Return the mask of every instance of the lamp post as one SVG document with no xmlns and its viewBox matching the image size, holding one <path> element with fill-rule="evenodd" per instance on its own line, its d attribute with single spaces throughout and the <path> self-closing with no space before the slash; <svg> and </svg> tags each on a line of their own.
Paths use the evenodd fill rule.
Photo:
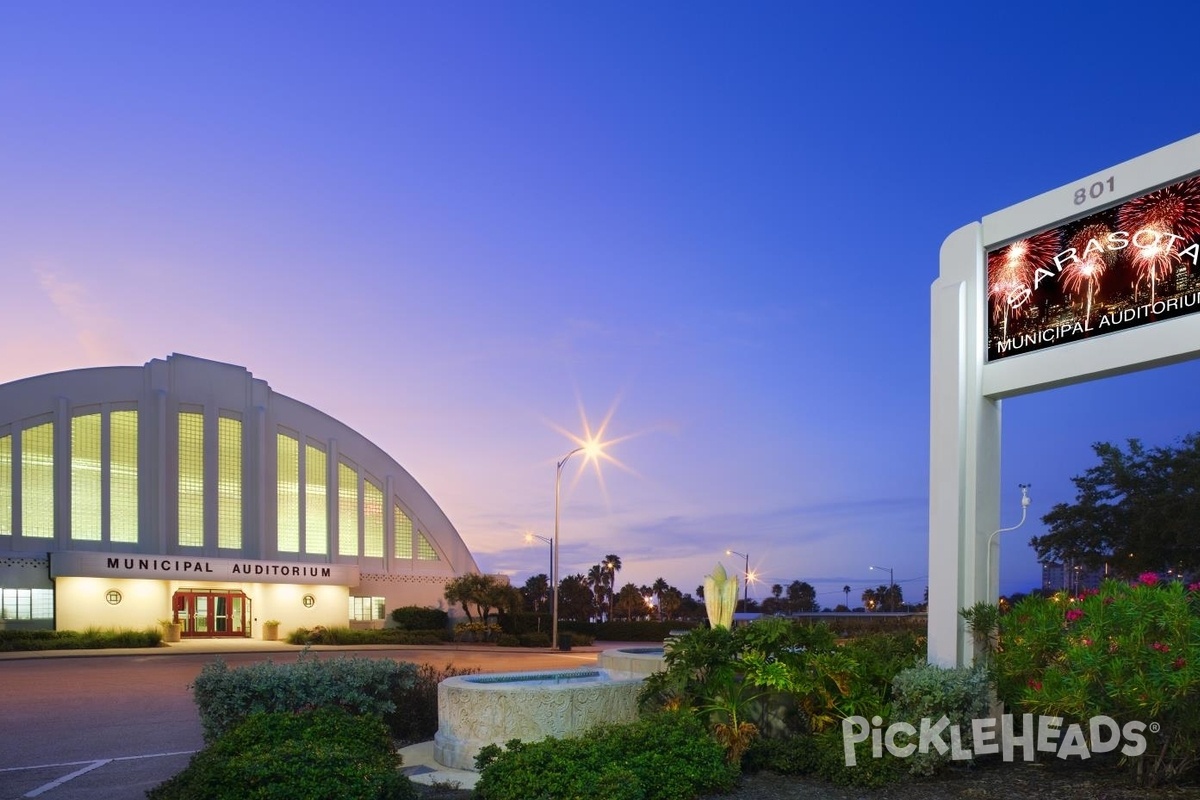
<svg viewBox="0 0 1200 800">
<path fill-rule="evenodd" d="M 885 570 L 889 572 L 889 584 L 888 595 L 890 610 L 895 612 L 894 603 L 894 586 L 893 569 L 890 567 L 869 566 L 870 570 Z"/>
<path fill-rule="evenodd" d="M 1022 494 L 1021 500 L 1022 512 L 1020 521 L 1014 526 L 999 529 L 990 534 L 987 543 L 985 563 L 985 577 L 987 588 L 987 600 L 991 603 L 992 595 L 991 560 L 992 544 L 998 534 L 1011 531 L 1021 527 L 1026 520 L 1027 512 L 1031 500 L 1027 493 L 1032 484 L 1019 484 Z M 998 596 L 998 579 L 996 588 Z"/>
<path fill-rule="evenodd" d="M 554 533 L 552 546 L 552 581 L 554 589 L 552 595 L 552 650 L 558 650 L 559 572 L 560 490 L 562 469 L 571 456 L 586 449 L 583 445 L 569 452 L 557 462 L 555 484 L 554 509 Z"/>
<path fill-rule="evenodd" d="M 745 559 L 744 566 L 744 571 L 745 581 L 744 592 L 743 611 L 749 612 L 748 603 L 748 591 L 750 576 L 748 564 L 749 558 L 748 554 L 741 553 L 736 551 L 728 550 L 726 552 L 727 555 L 734 555 L 741 556 Z"/>
<path fill-rule="evenodd" d="M 550 546 L 550 571 L 554 572 L 554 558 L 555 552 L 554 541 L 548 537 L 545 537 L 528 531 L 525 535 L 525 541 L 530 544 L 535 538 L 544 542 Z M 552 598 L 557 594 L 557 586 L 552 582 L 549 590 Z"/>
</svg>

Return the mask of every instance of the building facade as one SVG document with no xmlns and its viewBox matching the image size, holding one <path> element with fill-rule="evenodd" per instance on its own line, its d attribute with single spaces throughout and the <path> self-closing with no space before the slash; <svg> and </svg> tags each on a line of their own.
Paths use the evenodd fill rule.
<svg viewBox="0 0 1200 800">
<path fill-rule="evenodd" d="M 184 637 L 261 636 L 263 621 L 279 621 L 281 630 L 316 626 L 379 625 L 391 609 L 408 604 L 446 608 L 442 589 L 451 578 L 479 571 L 471 553 L 437 503 L 394 459 L 360 434 L 326 414 L 277 392 L 242 367 L 177 354 L 136 367 L 91 368 L 43 375 L 0 385 L 0 627 L 79 629 L 90 627 L 142 628 L 167 620 L 179 622 Z"/>
</svg>

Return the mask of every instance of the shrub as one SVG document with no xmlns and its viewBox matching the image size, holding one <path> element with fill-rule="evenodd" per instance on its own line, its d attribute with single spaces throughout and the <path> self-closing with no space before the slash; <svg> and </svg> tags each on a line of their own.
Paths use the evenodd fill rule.
<svg viewBox="0 0 1200 800">
<path fill-rule="evenodd" d="M 391 613 L 391 618 L 399 628 L 414 631 L 446 630 L 449 625 L 449 616 L 447 612 L 441 609 L 415 606 L 407 606 L 394 609 Z"/>
<path fill-rule="evenodd" d="M 497 640 L 497 645 L 501 647 L 519 647 L 521 643 L 519 638 L 517 636 L 510 634 L 500 634 Z"/>
<path fill-rule="evenodd" d="M 134 648 L 156 647 L 162 644 L 162 631 L 156 626 L 138 630 L 89 628 L 83 631 L 60 631 L 33 629 L 25 630 L 0 630 L 0 651 L 29 651 L 75 649 Z"/>
<path fill-rule="evenodd" d="M 528 632 L 520 635 L 519 640 L 520 646 L 530 648 L 534 648 L 543 647 L 547 648 L 551 646 L 551 640 L 549 634 L 542 632 Z"/>
<path fill-rule="evenodd" d="M 907 722 L 920 731 L 920 719 L 927 718 L 936 723 L 944 716 L 948 718 L 950 726 L 959 725 L 961 730 L 970 730 L 971 720 L 989 716 L 991 702 L 988 673 L 984 667 L 941 668 L 935 665 L 924 664 L 901 670 L 892 681 L 893 695 L 893 720 Z M 941 754 L 931 746 L 926 753 L 916 752 L 904 760 L 911 774 L 929 776 L 950 760 L 949 754 Z M 897 745 L 905 745 L 904 736 L 897 736 Z M 911 737 L 907 741 L 917 744 Z"/>
<path fill-rule="evenodd" d="M 183 772 L 146 793 L 149 800 L 348 800 L 410 800 L 418 796 L 409 778 L 398 771 L 399 762 L 386 727 L 374 717 L 357 717 L 339 709 L 316 709 L 299 713 L 276 712 L 252 715 L 194 756 Z"/>
<path fill-rule="evenodd" d="M 439 683 L 450 677 L 479 673 L 477 668 L 457 668 L 449 664 L 440 669 L 427 664 L 416 666 L 413 681 L 403 685 L 393 696 L 394 710 L 386 714 L 384 718 L 395 739 L 408 743 L 426 741 L 433 738 L 437 731 L 438 722 L 437 692 Z"/>
<path fill-rule="evenodd" d="M 1110 580 L 1082 598 L 1029 596 L 1000 617 L 992 664 L 998 697 L 1017 712 L 1064 717 L 1064 731 L 1072 722 L 1087 729 L 1091 717 L 1108 716 L 1123 726 L 1130 722 L 1157 723 L 1159 730 L 1146 729 L 1146 753 L 1126 759 L 1140 782 L 1150 785 L 1176 779 L 1195 766 L 1200 755 L 1200 717 L 1194 710 L 1200 695 L 1200 582 L 1186 587 L 1179 581 L 1164 582 L 1154 573 L 1145 573 L 1132 585 Z M 986 642 L 988 631 L 976 631 Z"/>
<path fill-rule="evenodd" d="M 503 751 L 496 747 L 485 748 L 477 761 L 482 773 L 475 788 L 477 800 L 569 800 L 586 797 L 619 798 L 623 800 L 685 800 L 705 794 L 726 792 L 735 785 L 739 771 L 725 760 L 724 752 L 690 713 L 674 712 L 653 715 L 628 725 L 600 726 L 579 739 L 546 739 L 535 743 L 509 742 Z"/>
<path fill-rule="evenodd" d="M 381 717 L 395 710 L 394 699 L 396 694 L 413 685 L 416 673 L 414 665 L 385 659 L 341 658 L 320 660 L 303 652 L 296 663 L 284 665 L 268 661 L 231 669 L 220 659 L 206 664 L 193 682 L 192 688 L 206 742 L 211 742 L 251 714 L 265 712 L 297 711 L 317 707 L 337 707 L 359 714 L 371 714 Z"/>
<path fill-rule="evenodd" d="M 300 645 L 335 645 L 352 646 L 377 644 L 432 645 L 440 644 L 451 638 L 448 630 L 435 631 L 431 630 L 409 630 L 397 628 L 373 629 L 354 629 L 347 627 L 326 628 L 321 625 L 312 629 L 298 628 L 288 633 L 286 640 L 289 644 Z"/>
</svg>

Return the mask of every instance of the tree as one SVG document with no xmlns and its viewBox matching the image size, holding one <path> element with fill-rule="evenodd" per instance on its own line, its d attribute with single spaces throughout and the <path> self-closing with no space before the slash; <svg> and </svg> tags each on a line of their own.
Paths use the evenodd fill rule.
<svg viewBox="0 0 1200 800">
<path fill-rule="evenodd" d="M 528 578 L 524 586 L 521 590 L 526 609 L 535 612 L 539 611 L 539 606 L 542 610 L 549 602 L 549 578 L 543 572 Z"/>
<path fill-rule="evenodd" d="M 849 607 L 849 595 L 851 591 L 851 587 L 848 585 L 843 585 L 842 590 L 845 595 L 846 599 L 845 604 L 848 609 Z"/>
<path fill-rule="evenodd" d="M 520 604 L 521 600 L 520 592 L 509 584 L 506 578 L 494 575 L 472 574 L 468 573 L 453 579 L 445 585 L 444 598 L 451 604 L 460 604 L 469 621 L 474 620 L 470 607 L 474 606 L 479 620 L 486 623 L 493 609 L 505 613 L 514 611 Z"/>
<path fill-rule="evenodd" d="M 615 554 L 609 554 L 604 557 L 602 564 L 607 571 L 607 580 L 609 603 L 609 618 L 611 618 L 612 612 L 612 607 L 615 603 L 614 591 L 615 589 L 615 577 L 622 567 L 621 558 Z"/>
<path fill-rule="evenodd" d="M 581 574 L 564 577 L 560 582 L 559 589 L 559 610 L 561 618 L 576 621 L 586 621 L 593 617 L 596 612 L 595 597 L 585 576 Z"/>
<path fill-rule="evenodd" d="M 659 618 L 661 622 L 663 616 L 663 601 L 665 593 L 672 588 L 661 576 L 654 581 L 651 588 L 653 596 L 658 600 Z"/>
<path fill-rule="evenodd" d="M 796 580 L 787 586 L 788 609 L 792 612 L 811 612 L 816 610 L 815 593 L 815 588 L 806 582 Z"/>
<path fill-rule="evenodd" d="M 659 606 L 660 620 L 664 618 L 670 620 L 674 618 L 684 604 L 685 597 L 676 587 L 669 587 L 663 593 L 659 599 Z"/>
<path fill-rule="evenodd" d="M 624 613 L 627 620 L 631 620 L 634 615 L 643 616 L 649 613 L 645 598 L 640 588 L 632 583 L 626 583 L 614 599 L 614 610 Z"/>
<path fill-rule="evenodd" d="M 1041 562 L 1073 562 L 1094 568 L 1108 565 L 1110 572 L 1124 577 L 1171 568 L 1187 572 L 1200 570 L 1200 547 L 1196 545 L 1195 532 L 1200 526 L 1200 434 L 1193 433 L 1182 438 L 1176 446 L 1148 448 L 1137 439 L 1127 439 L 1127 450 L 1103 441 L 1092 446 L 1099 463 L 1072 479 L 1077 489 L 1075 504 L 1058 503 L 1041 519 L 1050 529 L 1045 535 L 1033 537 L 1030 542 Z"/>
</svg>

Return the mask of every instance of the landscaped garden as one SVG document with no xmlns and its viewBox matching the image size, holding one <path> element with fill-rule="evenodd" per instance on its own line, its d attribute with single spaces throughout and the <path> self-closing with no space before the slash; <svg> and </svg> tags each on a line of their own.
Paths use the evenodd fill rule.
<svg viewBox="0 0 1200 800">
<path fill-rule="evenodd" d="M 1200 798 L 1194 783 L 1200 718 L 1193 710 L 1200 688 L 1200 585 L 1187 586 L 1148 574 L 1132 584 L 1110 582 L 1081 598 L 1028 596 L 1005 613 L 986 605 L 963 611 L 984 652 L 976 668 L 943 669 L 925 664 L 924 637 L 910 631 L 878 632 L 840 639 L 828 626 L 770 617 L 732 630 L 723 624 L 682 633 L 668 642 L 664 669 L 647 678 L 639 694 L 641 717 L 635 724 L 603 726 L 575 739 L 501 743 L 485 748 L 476 762 L 481 776 L 473 792 L 447 785 L 417 786 L 397 771 L 396 745 L 430 739 L 436 729 L 436 686 L 453 672 L 391 661 L 301 659 L 292 665 L 259 664 L 233 670 L 216 661 L 205 668 L 193 686 L 208 746 L 186 771 L 151 794 L 151 798 L 220 797 L 219 786 L 234 786 L 238 797 L 474 798 L 478 800 L 544 800 L 603 797 L 607 800 L 666 800 L 726 797 L 742 800 L 806 800 L 810 798 L 1157 797 Z M 995 700 L 1009 717 L 990 723 Z"/>
</svg>

